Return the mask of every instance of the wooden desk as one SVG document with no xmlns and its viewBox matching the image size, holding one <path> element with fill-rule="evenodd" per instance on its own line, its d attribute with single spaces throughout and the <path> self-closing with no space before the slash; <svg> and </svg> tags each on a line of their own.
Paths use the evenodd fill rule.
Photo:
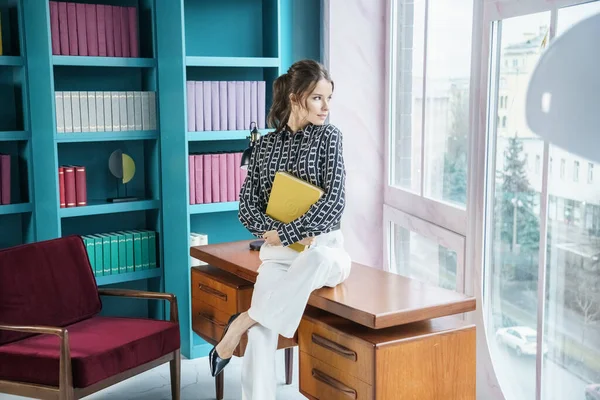
<svg viewBox="0 0 600 400">
<path fill-rule="evenodd" d="M 314 291 L 297 333 L 300 356 L 300 392 L 311 399 L 331 400 L 340 399 L 461 399 L 475 399 L 475 327 L 460 320 L 455 315 L 476 310 L 475 298 L 353 262 L 351 274 L 345 282 L 334 288 L 324 288 Z M 206 262 L 221 272 L 250 285 L 255 282 L 260 261 L 258 252 L 248 250 L 249 241 L 191 247 L 190 255 Z M 193 267 L 192 275 L 200 273 Z M 193 297 L 193 302 L 203 301 Z"/>
</svg>

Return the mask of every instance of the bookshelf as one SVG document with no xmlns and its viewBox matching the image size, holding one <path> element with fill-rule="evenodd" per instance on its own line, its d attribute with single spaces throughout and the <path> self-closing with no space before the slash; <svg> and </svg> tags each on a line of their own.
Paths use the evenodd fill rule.
<svg viewBox="0 0 600 400">
<path fill-rule="evenodd" d="M 191 232 L 206 233 L 210 243 L 252 238 L 237 219 L 239 203 L 230 199 L 204 204 L 190 204 L 188 155 L 242 152 L 248 145 L 249 128 L 188 130 L 186 81 L 265 81 L 265 112 L 271 103 L 271 83 L 297 59 L 307 58 L 321 59 L 321 0 L 230 0 L 223 2 L 208 0 L 68 0 L 72 4 L 136 7 L 139 53 L 134 57 L 89 55 L 75 55 L 69 52 L 65 55 L 53 48 L 51 7 L 48 1 L 36 2 L 25 0 L 0 0 L 4 52 L 0 57 L 0 102 L 15 106 L 0 109 L 0 153 L 11 153 L 11 204 L 0 206 L 0 248 L 69 235 L 92 235 L 129 230 L 150 230 L 156 232 L 157 268 L 97 276 L 97 285 L 115 287 L 174 292 L 179 301 L 183 355 L 189 358 L 207 356 L 210 346 L 191 331 L 191 322 L 189 237 Z M 121 126 L 117 129 L 83 132 L 64 132 L 66 126 L 58 124 L 57 111 L 66 111 L 56 98 L 56 92 L 96 94 L 122 92 L 154 92 L 156 105 L 155 126 Z M 59 165 L 82 165 L 86 167 L 87 206 L 61 207 Z M 163 303 L 105 298 L 103 304 L 105 314 L 130 316 L 169 317 Z M 127 195 L 137 197 L 136 201 L 113 203 L 108 198 L 125 194 L 108 168 L 108 158 L 117 149 L 133 158 L 136 168 L 134 177 L 127 185 Z"/>
</svg>

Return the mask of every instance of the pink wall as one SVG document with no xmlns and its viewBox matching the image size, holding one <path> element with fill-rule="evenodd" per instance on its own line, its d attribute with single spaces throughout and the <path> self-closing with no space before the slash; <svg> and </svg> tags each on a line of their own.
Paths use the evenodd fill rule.
<svg viewBox="0 0 600 400">
<path fill-rule="evenodd" d="M 347 249 L 354 261 L 378 268 L 383 267 L 383 235 L 382 222 L 383 204 L 386 92 L 385 88 L 386 66 L 385 0 L 325 0 L 324 5 L 325 62 L 328 66 L 335 84 L 335 92 L 331 111 L 330 122 L 338 127 L 344 135 L 344 153 L 347 172 L 347 206 L 342 224 Z"/>
</svg>

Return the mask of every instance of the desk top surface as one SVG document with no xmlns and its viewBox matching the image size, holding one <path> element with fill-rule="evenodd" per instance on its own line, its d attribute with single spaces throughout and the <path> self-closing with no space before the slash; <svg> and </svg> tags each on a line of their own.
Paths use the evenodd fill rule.
<svg viewBox="0 0 600 400">
<path fill-rule="evenodd" d="M 314 291 L 309 300 L 310 305 L 348 319 L 365 326 L 376 329 L 400 325 L 445 316 L 467 312 L 475 310 L 476 304 L 475 298 L 392 273 L 369 267 L 353 262 L 351 274 L 346 281 L 334 288 L 322 288 Z M 256 282 L 257 271 L 261 263 L 258 252 L 249 250 L 250 240 L 191 247 L 190 252 L 191 256 L 251 282 Z"/>
</svg>

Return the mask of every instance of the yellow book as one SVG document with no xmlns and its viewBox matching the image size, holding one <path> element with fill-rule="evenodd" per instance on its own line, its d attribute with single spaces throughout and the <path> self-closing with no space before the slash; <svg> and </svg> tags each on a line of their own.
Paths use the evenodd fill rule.
<svg viewBox="0 0 600 400">
<path fill-rule="evenodd" d="M 274 181 L 266 211 L 268 216 L 284 223 L 288 223 L 305 214 L 310 208 L 315 203 L 319 200 L 324 193 L 322 189 L 296 177 L 286 172 L 280 171 L 275 174 Z M 304 250 L 305 246 L 299 243 L 293 243 L 289 247 L 299 252 Z"/>
</svg>

